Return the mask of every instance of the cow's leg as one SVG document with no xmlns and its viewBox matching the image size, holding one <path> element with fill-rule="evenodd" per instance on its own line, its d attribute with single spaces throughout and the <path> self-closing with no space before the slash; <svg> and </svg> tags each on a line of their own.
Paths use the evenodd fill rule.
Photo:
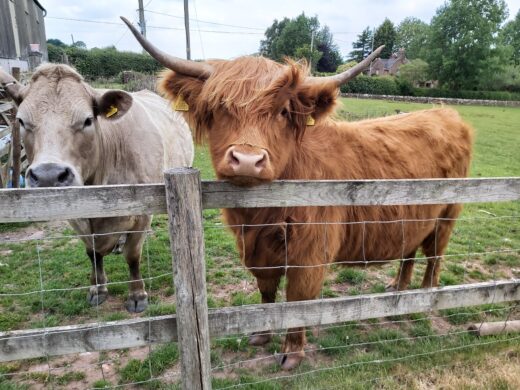
<svg viewBox="0 0 520 390">
<path fill-rule="evenodd" d="M 318 297 L 323 283 L 324 273 L 324 267 L 311 267 L 309 268 L 294 268 L 289 270 L 287 274 L 288 283 L 287 286 L 287 300 L 292 301 L 311 300 Z M 282 350 L 283 354 L 280 363 L 284 370 L 290 370 L 298 366 L 305 356 L 304 347 L 306 342 L 305 331 L 304 327 L 288 329 Z"/>
<path fill-rule="evenodd" d="M 413 252 L 406 256 L 405 255 L 405 260 L 401 260 L 400 263 L 398 272 L 394 279 L 386 286 L 386 291 L 399 291 L 407 289 L 412 279 L 415 260 L 414 259 L 416 255 L 416 251 Z"/>
<path fill-rule="evenodd" d="M 143 244 L 145 237 L 145 233 L 129 233 L 125 244 L 123 248 L 123 253 L 126 259 L 128 266 L 131 280 L 129 283 L 129 295 L 126 304 L 126 309 L 130 312 L 141 312 L 145 310 L 148 304 L 147 294 L 145 290 L 145 285 L 140 272 L 140 262 Z"/>
<path fill-rule="evenodd" d="M 107 299 L 108 295 L 108 290 L 106 286 L 107 280 L 103 265 L 103 257 L 100 253 L 95 251 L 91 249 L 87 249 L 87 254 L 91 260 L 92 266 L 91 276 L 90 278 L 91 286 L 87 295 L 87 300 L 92 306 L 96 306 L 101 304 Z"/>
<path fill-rule="evenodd" d="M 443 257 L 448 245 L 450 236 L 455 224 L 455 218 L 457 218 L 463 206 L 456 204 L 448 206 L 442 218 L 436 221 L 435 227 L 431 234 L 423 241 L 422 246 L 424 254 L 428 258 L 427 265 L 421 287 L 424 288 L 435 287 L 439 286 L 440 276 L 440 270 Z"/>
<path fill-rule="evenodd" d="M 257 278 L 258 287 L 261 293 L 262 303 L 274 303 L 275 301 L 278 288 L 280 281 L 280 276 L 269 279 L 263 279 Z M 269 342 L 272 338 L 273 333 L 266 331 L 261 332 L 257 332 L 253 333 L 249 336 L 249 344 L 256 346 L 263 345 Z"/>
</svg>

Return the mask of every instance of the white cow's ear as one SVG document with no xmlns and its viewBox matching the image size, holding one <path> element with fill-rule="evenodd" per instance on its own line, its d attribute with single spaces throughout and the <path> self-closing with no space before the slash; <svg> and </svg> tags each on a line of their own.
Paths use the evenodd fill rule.
<svg viewBox="0 0 520 390">
<path fill-rule="evenodd" d="M 112 120 L 117 119 L 125 115 L 127 111 L 131 108 L 133 101 L 132 96 L 128 93 L 124 91 L 120 90 L 110 90 L 99 96 L 96 100 L 96 107 L 95 111 L 96 115 L 101 116 L 106 119 Z"/>
<path fill-rule="evenodd" d="M 22 91 L 23 89 L 22 85 L 15 79 L 7 73 L 0 67 L 0 85 L 5 91 L 8 97 L 12 99 L 17 106 L 21 104 L 23 97 Z"/>
</svg>

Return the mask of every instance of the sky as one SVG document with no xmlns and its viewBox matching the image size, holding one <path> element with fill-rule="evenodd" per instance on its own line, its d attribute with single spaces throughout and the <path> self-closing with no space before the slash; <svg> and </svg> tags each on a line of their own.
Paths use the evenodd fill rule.
<svg viewBox="0 0 520 390">
<path fill-rule="evenodd" d="M 377 27 L 387 17 L 397 26 L 405 17 L 412 16 L 429 23 L 437 8 L 444 4 L 444 0 L 258 0 L 189 0 L 192 59 L 202 59 L 217 58 L 228 59 L 257 52 L 265 31 L 272 23 L 274 19 L 293 18 L 304 12 L 309 16 L 318 16 L 321 25 L 328 25 L 342 54 L 345 58 L 352 49 L 352 43 L 366 26 Z M 85 42 L 88 48 L 114 45 L 120 50 L 141 51 L 139 44 L 119 19 L 120 14 L 136 24 L 138 20 L 138 0 L 91 0 L 85 1 L 39 0 L 47 10 L 45 24 L 47 38 L 57 38 L 69 44 L 74 40 Z M 183 0 L 144 0 L 148 39 L 162 50 L 180 57 L 186 57 Z M 520 10 L 520 0 L 506 0 L 511 20 Z M 97 23 L 87 22 L 79 20 L 97 21 Z"/>
</svg>

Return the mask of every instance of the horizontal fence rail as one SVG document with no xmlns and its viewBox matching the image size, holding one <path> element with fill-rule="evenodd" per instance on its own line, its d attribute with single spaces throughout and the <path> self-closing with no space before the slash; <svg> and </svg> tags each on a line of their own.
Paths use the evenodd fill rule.
<svg viewBox="0 0 520 390">
<path fill-rule="evenodd" d="M 362 206 L 387 205 L 466 203 L 520 200 L 520 177 L 507 177 L 503 178 L 384 180 L 362 180 L 278 181 L 250 188 L 238 187 L 227 182 L 202 181 L 202 196 L 203 208 L 281 207 L 312 206 Z M 0 222 L 43 221 L 153 214 L 166 214 L 165 188 L 163 184 L 135 184 L 133 185 L 119 185 L 49 188 L 21 189 L 8 189 L 0 191 Z"/>
<path fill-rule="evenodd" d="M 509 302 L 520 300 L 520 280 L 514 279 L 506 281 L 484 282 L 455 286 L 325 299 L 320 300 L 251 305 L 210 310 L 208 315 L 210 336 L 219 337 L 263 331 L 271 331 L 295 327 L 324 325 L 350 321 L 354 321 L 461 307 Z M 175 314 L 164 316 L 80 325 L 64 326 L 42 329 L 5 332 L 0 332 L 0 362 L 66 354 L 145 346 L 154 343 L 177 341 L 177 322 Z"/>
</svg>

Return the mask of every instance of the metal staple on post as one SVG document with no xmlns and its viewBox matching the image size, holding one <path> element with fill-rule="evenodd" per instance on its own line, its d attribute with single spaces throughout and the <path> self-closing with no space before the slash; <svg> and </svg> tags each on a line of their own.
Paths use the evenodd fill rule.
<svg viewBox="0 0 520 390">
<path fill-rule="evenodd" d="M 181 365 L 182 389 L 211 389 L 211 372 L 209 335 L 204 250 L 200 172 L 192 168 L 176 168 L 168 170 L 164 173 L 172 258 L 177 305 L 177 326 Z"/>
</svg>

